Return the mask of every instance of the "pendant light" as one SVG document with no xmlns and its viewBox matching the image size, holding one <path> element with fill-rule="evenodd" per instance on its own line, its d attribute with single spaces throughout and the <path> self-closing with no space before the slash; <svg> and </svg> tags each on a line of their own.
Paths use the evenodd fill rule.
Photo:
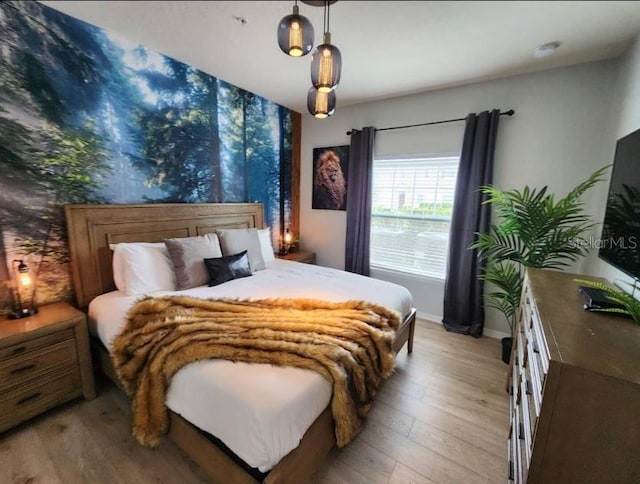
<svg viewBox="0 0 640 484">
<path fill-rule="evenodd" d="M 307 106 L 310 113 L 319 119 L 324 119 L 334 114 L 336 103 L 336 96 L 334 90 L 326 92 L 318 90 L 314 86 L 308 91 L 307 102 Z"/>
<path fill-rule="evenodd" d="M 311 80 L 314 87 L 318 90 L 326 93 L 334 89 L 338 84 L 340 80 L 341 70 L 341 54 L 338 48 L 331 44 L 331 35 L 329 31 L 329 2 L 325 0 L 324 13 L 324 29 L 323 44 L 318 45 L 312 56 L 311 73 Z"/>
<path fill-rule="evenodd" d="M 282 18 L 278 26 L 278 43 L 280 48 L 284 53 L 294 57 L 298 57 L 303 56 L 309 53 L 313 47 L 314 30 L 310 21 L 305 17 L 299 14 L 299 8 L 296 0 L 293 9 L 293 13 Z"/>
</svg>

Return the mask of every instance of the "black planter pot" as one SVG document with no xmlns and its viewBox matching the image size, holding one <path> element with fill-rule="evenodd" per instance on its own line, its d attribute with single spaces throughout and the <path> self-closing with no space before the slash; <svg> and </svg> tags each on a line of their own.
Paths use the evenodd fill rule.
<svg viewBox="0 0 640 484">
<path fill-rule="evenodd" d="M 512 338 L 510 337 L 506 337 L 501 339 L 502 347 L 502 360 L 505 364 L 509 364 L 510 360 L 511 353 L 512 347 Z"/>
</svg>

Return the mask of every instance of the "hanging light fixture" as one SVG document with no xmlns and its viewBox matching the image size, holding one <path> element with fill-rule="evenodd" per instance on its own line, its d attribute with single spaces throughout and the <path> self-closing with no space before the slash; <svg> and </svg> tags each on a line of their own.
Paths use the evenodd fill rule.
<svg viewBox="0 0 640 484">
<path fill-rule="evenodd" d="M 317 46 L 316 50 L 312 53 L 311 76 L 311 80 L 314 87 L 318 90 L 326 93 L 334 89 L 338 84 L 340 80 L 341 70 L 341 54 L 339 49 L 331 44 L 329 8 L 330 2 L 325 0 L 324 5 L 324 29 L 323 44 Z"/>
<path fill-rule="evenodd" d="M 330 5 L 338 0 L 301 0 L 307 5 L 324 8 L 323 43 L 317 47 L 312 56 L 311 73 L 312 88 L 308 91 L 307 104 L 309 112 L 317 118 L 323 119 L 334 114 L 336 103 L 336 96 L 334 91 L 340 80 L 342 63 L 340 50 L 331 44 L 330 21 Z M 278 27 L 278 42 L 282 51 L 291 56 L 297 57 L 305 55 L 312 49 L 313 39 L 313 27 L 307 18 L 300 15 L 296 0 L 293 10 L 293 14 L 283 18 Z"/>
<path fill-rule="evenodd" d="M 335 90 L 324 92 L 313 87 L 308 91 L 307 102 L 307 106 L 310 113 L 319 119 L 323 119 L 334 114 L 336 103 L 336 99 Z"/>
<path fill-rule="evenodd" d="M 282 18 L 278 26 L 278 43 L 280 48 L 284 53 L 294 57 L 298 57 L 303 56 L 309 53 L 313 47 L 314 30 L 310 21 L 305 17 L 299 14 L 299 8 L 296 0 L 293 9 L 293 13 Z"/>
</svg>

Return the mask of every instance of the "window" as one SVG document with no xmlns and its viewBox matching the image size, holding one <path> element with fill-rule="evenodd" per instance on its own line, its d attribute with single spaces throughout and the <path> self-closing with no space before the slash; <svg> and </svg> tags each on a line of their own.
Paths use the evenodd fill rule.
<svg viewBox="0 0 640 484">
<path fill-rule="evenodd" d="M 384 159 L 374 160 L 372 192 L 372 208 L 370 262 L 371 267 L 443 279 L 445 279 L 449 234 L 459 156 L 436 156 L 430 157 Z"/>
</svg>

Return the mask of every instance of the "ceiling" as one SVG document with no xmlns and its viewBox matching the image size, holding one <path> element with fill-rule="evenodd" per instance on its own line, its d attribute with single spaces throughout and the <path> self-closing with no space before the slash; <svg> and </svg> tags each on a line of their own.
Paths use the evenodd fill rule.
<svg viewBox="0 0 640 484">
<path fill-rule="evenodd" d="M 623 53 L 640 29 L 640 2 L 553 2 L 367 1 L 340 0 L 330 8 L 332 42 L 342 51 L 343 65 L 341 82 L 336 91 L 338 107 L 557 67 L 615 57 Z M 291 13 L 292 1 L 46 1 L 42 3 L 196 67 L 212 75 L 300 112 L 306 112 L 306 94 L 310 84 L 310 57 L 292 58 L 282 53 L 277 46 L 276 27 L 282 17 Z M 308 17 L 314 25 L 316 44 L 322 37 L 323 9 L 300 4 L 300 13 Z M 552 57 L 534 58 L 533 51 L 539 44 L 558 40 L 562 44 Z"/>
</svg>

